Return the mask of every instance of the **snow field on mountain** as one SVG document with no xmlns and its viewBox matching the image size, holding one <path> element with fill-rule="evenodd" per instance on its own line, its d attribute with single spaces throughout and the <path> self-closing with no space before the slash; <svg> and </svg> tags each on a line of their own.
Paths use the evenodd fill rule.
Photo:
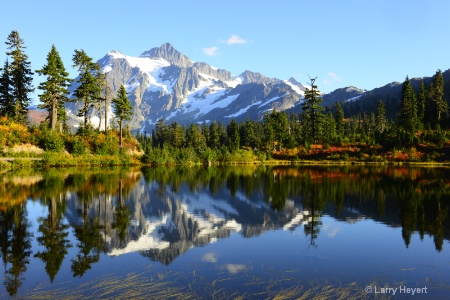
<svg viewBox="0 0 450 300">
<path fill-rule="evenodd" d="M 147 75 L 146 82 L 148 90 L 153 91 L 163 91 L 166 93 L 172 93 L 175 82 L 166 81 L 162 81 L 160 76 L 164 74 L 164 68 L 170 66 L 170 63 L 165 60 L 161 58 L 137 57 L 133 57 L 129 56 L 116 52 L 112 52 L 108 54 L 114 59 L 125 59 L 129 64 L 133 68 L 137 68 L 143 73 Z M 128 92 L 132 91 L 141 84 L 136 80 L 134 76 L 128 80 L 126 88 Z M 106 72 L 111 70 L 111 66 L 107 65 L 104 69 L 105 73 Z"/>
</svg>

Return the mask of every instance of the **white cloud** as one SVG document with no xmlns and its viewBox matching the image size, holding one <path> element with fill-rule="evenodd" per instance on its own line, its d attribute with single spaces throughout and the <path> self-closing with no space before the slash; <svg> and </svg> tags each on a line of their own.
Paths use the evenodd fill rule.
<svg viewBox="0 0 450 300">
<path fill-rule="evenodd" d="M 322 230 L 325 232 L 327 232 L 327 236 L 330 238 L 334 238 L 338 233 L 342 231 L 343 230 L 339 227 L 333 227 L 328 224 L 326 224 L 322 226 Z"/>
<path fill-rule="evenodd" d="M 206 262 L 210 262 L 213 263 L 217 262 L 217 257 L 212 253 L 207 253 L 202 257 L 202 261 Z"/>
<path fill-rule="evenodd" d="M 342 80 L 341 78 L 337 76 L 337 74 L 333 72 L 329 72 L 328 75 L 331 79 L 333 81 L 337 82 L 341 82 Z"/>
<path fill-rule="evenodd" d="M 230 38 L 226 40 L 226 44 L 230 45 L 239 44 L 246 44 L 247 42 L 248 41 L 242 38 L 237 35 L 231 35 L 231 37 Z"/>
<path fill-rule="evenodd" d="M 213 56 L 217 55 L 218 47 L 212 46 L 214 47 L 204 48 L 202 49 L 205 54 L 209 56 Z"/>
<path fill-rule="evenodd" d="M 338 82 L 342 82 L 342 80 L 336 73 L 332 72 L 328 72 L 327 74 L 327 78 L 323 79 L 323 83 L 327 85 L 331 85 L 333 83 Z"/>
<path fill-rule="evenodd" d="M 241 264 L 226 264 L 225 267 L 229 273 L 234 274 L 236 274 L 247 269 L 247 267 L 245 265 Z"/>
</svg>

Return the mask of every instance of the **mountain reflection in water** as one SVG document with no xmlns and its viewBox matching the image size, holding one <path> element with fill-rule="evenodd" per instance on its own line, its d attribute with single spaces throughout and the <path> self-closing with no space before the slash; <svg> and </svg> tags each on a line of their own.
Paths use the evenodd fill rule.
<svg viewBox="0 0 450 300">
<path fill-rule="evenodd" d="M 0 244 L 4 273 L 4 285 L 9 295 L 15 295 L 30 275 L 26 275 L 30 261 L 41 260 L 51 283 L 55 280 L 65 261 L 69 262 L 72 277 L 82 277 L 100 261 L 103 255 L 120 256 L 135 252 L 168 266 L 177 258 L 191 249 L 229 238 L 233 232 L 246 238 L 262 235 L 267 232 L 278 230 L 293 231 L 301 227 L 310 247 L 321 247 L 318 238 L 325 229 L 331 238 L 339 232 L 323 228 L 322 219 L 325 215 L 347 223 L 370 219 L 393 228 L 401 227 L 401 237 L 406 247 L 411 247 L 411 235 L 417 232 L 422 240 L 426 234 L 432 237 L 436 252 L 442 251 L 445 241 L 450 239 L 448 211 L 450 204 L 450 175 L 448 169 L 375 167 L 284 167 L 250 166 L 246 167 L 164 167 L 139 170 L 63 171 L 53 170 L 37 173 L 5 173 L 0 176 Z M 234 274 L 246 269 L 243 264 L 227 264 L 227 271 Z M 41 207 L 46 211 L 34 220 L 29 207 Z M 206 253 L 201 260 L 213 262 L 218 259 L 211 253 Z M 37 224 L 34 233 L 31 227 L 32 222 Z"/>
</svg>

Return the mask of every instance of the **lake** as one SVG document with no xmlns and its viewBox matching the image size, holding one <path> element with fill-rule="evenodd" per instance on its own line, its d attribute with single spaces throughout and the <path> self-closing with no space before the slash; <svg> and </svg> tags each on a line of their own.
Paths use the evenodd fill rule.
<svg viewBox="0 0 450 300">
<path fill-rule="evenodd" d="M 330 166 L 246 166 L 242 167 L 162 167 L 141 169 L 63 170 L 3 172 L 0 176 L 0 241 L 2 268 L 0 298 L 50 299 L 237 299 L 348 298 L 445 298 L 450 298 L 450 168 Z"/>
</svg>

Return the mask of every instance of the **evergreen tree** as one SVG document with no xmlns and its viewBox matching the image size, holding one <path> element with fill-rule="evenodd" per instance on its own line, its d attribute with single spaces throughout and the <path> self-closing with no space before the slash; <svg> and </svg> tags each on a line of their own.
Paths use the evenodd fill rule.
<svg viewBox="0 0 450 300">
<path fill-rule="evenodd" d="M 233 118 L 231 122 L 228 124 L 227 128 L 228 146 L 228 147 L 231 153 L 232 152 L 239 149 L 240 143 L 239 126 L 235 119 Z"/>
<path fill-rule="evenodd" d="M 28 61 L 28 57 L 22 50 L 26 48 L 24 45 L 23 39 L 21 39 L 17 31 L 12 31 L 9 35 L 6 44 L 9 51 L 5 53 L 10 56 L 12 60 L 9 66 L 9 74 L 11 81 L 12 88 L 11 89 L 12 98 L 14 102 L 14 110 L 12 116 L 18 122 L 25 124 L 27 121 L 28 106 L 30 105 L 31 101 L 29 94 L 34 91 L 32 84 L 32 78 L 33 72 L 31 71 L 30 62 Z"/>
<path fill-rule="evenodd" d="M 413 88 L 408 77 L 406 79 L 402 86 L 401 97 L 401 101 L 399 114 L 397 118 L 397 123 L 399 127 L 407 132 L 407 133 L 414 134 L 417 128 L 418 121 L 417 120 L 417 105 L 415 93 Z"/>
<path fill-rule="evenodd" d="M 154 146 L 162 148 L 164 144 L 168 139 L 168 133 L 169 131 L 167 125 L 166 126 L 163 118 L 160 118 L 157 122 L 155 126 L 155 132 L 153 136 L 154 136 L 155 141 Z"/>
<path fill-rule="evenodd" d="M 243 133 L 242 142 L 243 146 L 251 147 L 252 149 L 256 147 L 256 134 L 254 125 L 247 115 L 245 124 L 241 127 L 243 127 Z"/>
<path fill-rule="evenodd" d="M 270 151 L 275 150 L 275 130 L 273 122 L 273 120 L 268 112 L 267 111 L 264 118 L 263 127 L 263 133 L 264 131 L 263 139 L 267 151 Z"/>
<path fill-rule="evenodd" d="M 77 115 L 84 118 L 84 127 L 86 128 L 88 124 L 88 115 L 91 109 L 94 105 L 100 98 L 100 94 L 102 90 L 101 78 L 100 73 L 100 64 L 92 62 L 92 58 L 87 55 L 84 50 L 75 50 L 75 54 L 73 56 L 74 67 L 76 67 L 80 73 L 78 81 L 79 85 L 74 94 L 77 100 L 83 103 L 82 107 L 79 111 Z"/>
<path fill-rule="evenodd" d="M 334 117 L 331 111 L 326 114 L 324 120 L 323 129 L 324 135 L 323 133 L 324 142 L 329 144 L 333 142 L 335 142 L 334 141 L 336 137 L 336 122 Z"/>
<path fill-rule="evenodd" d="M 422 126 L 425 120 L 425 108 L 427 96 L 425 85 L 426 84 L 422 81 L 420 85 L 418 94 L 417 103 L 417 119 L 420 127 L 421 126 Z"/>
<path fill-rule="evenodd" d="M 320 96 L 320 92 L 315 84 L 316 78 L 310 78 L 310 84 L 311 88 L 306 88 L 304 96 L 305 100 L 303 103 L 303 110 L 306 114 L 308 118 L 305 118 L 306 123 L 305 126 L 308 126 L 311 134 L 311 138 L 313 143 L 317 143 L 321 140 L 322 130 L 323 116 L 322 112 L 323 108 L 321 105 L 322 99 Z"/>
<path fill-rule="evenodd" d="M 228 138 L 227 134 L 227 130 L 223 123 L 219 122 L 218 125 L 219 139 L 221 148 L 223 146 L 227 146 Z"/>
<path fill-rule="evenodd" d="M 49 116 L 49 124 L 52 131 L 56 130 L 57 121 L 61 121 L 58 115 L 60 111 L 64 108 L 65 103 L 69 101 L 68 94 L 69 93 L 67 88 L 72 80 L 68 78 L 69 73 L 65 71 L 64 65 L 55 46 L 53 44 L 51 49 L 47 56 L 47 64 L 40 70 L 35 71 L 40 75 L 48 76 L 47 77 L 46 81 L 41 83 L 37 88 L 44 92 L 39 97 L 43 104 L 39 105 L 39 108 L 48 110 Z"/>
<path fill-rule="evenodd" d="M 169 126 L 168 131 L 169 129 L 169 140 L 171 145 L 175 148 L 180 149 L 185 146 L 185 129 L 176 122 L 172 122 Z"/>
<path fill-rule="evenodd" d="M 8 60 L 6 60 L 3 69 L 0 69 L 2 73 L 0 79 L 0 116 L 14 116 L 14 102 L 12 94 L 12 84 L 9 71 L 9 65 Z"/>
<path fill-rule="evenodd" d="M 201 154 L 205 151 L 207 146 L 205 137 L 203 136 L 201 132 L 201 128 L 199 124 L 192 124 L 188 127 L 186 136 L 187 140 L 187 145 L 193 147 L 197 154 Z"/>
<path fill-rule="evenodd" d="M 284 112 L 278 112 L 274 109 L 271 114 L 267 114 L 266 117 L 271 128 L 268 130 L 273 130 L 273 137 L 274 141 L 278 145 L 280 152 L 283 145 L 287 143 L 290 132 L 289 122 L 287 116 Z"/>
<path fill-rule="evenodd" d="M 209 132 L 208 147 L 213 148 L 211 149 L 216 149 L 220 147 L 220 139 L 219 128 L 216 122 L 214 121 L 210 124 L 209 128 Z"/>
<path fill-rule="evenodd" d="M 126 88 L 122 85 L 119 90 L 118 93 L 117 97 L 112 100 L 112 102 L 114 106 L 114 113 L 118 119 L 119 120 L 120 142 L 120 143 L 121 148 L 123 144 L 122 139 L 122 133 L 123 121 L 126 120 L 130 120 L 132 115 L 132 107 L 130 102 L 127 96 Z"/>
<path fill-rule="evenodd" d="M 387 126 L 386 111 L 384 104 L 380 99 L 378 103 L 377 106 L 377 110 L 375 118 L 375 130 L 377 133 L 381 133 L 385 130 Z"/>
<path fill-rule="evenodd" d="M 341 105 L 337 102 L 335 102 L 335 107 L 334 118 L 336 125 L 336 134 L 339 139 L 344 137 L 345 124 L 344 121 L 344 112 Z"/>
<path fill-rule="evenodd" d="M 444 79 L 441 70 L 438 70 L 435 75 L 429 87 L 427 100 L 425 106 L 426 115 L 425 118 L 428 124 L 430 124 L 432 128 L 436 128 L 437 125 L 441 125 L 446 118 L 447 114 L 448 106 L 447 102 L 444 97 Z"/>
</svg>

